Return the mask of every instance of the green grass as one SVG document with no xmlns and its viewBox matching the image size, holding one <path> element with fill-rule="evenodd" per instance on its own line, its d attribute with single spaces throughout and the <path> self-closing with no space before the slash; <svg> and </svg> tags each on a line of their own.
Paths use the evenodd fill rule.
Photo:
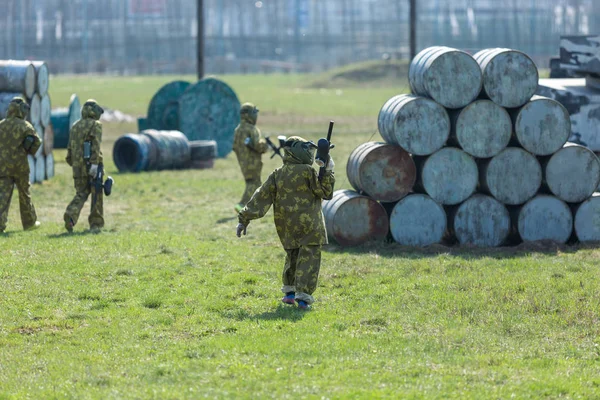
<svg viewBox="0 0 600 400">
<path fill-rule="evenodd" d="M 8 232 L 0 238 L 0 398 L 400 398 L 596 398 L 600 396 L 600 286 L 598 270 L 599 249 L 588 247 L 521 246 L 517 248 L 482 250 L 438 247 L 422 250 L 375 242 L 355 248 L 342 248 L 334 244 L 324 247 L 322 269 L 314 310 L 305 313 L 279 304 L 283 255 L 272 221 L 272 213 L 248 226 L 248 237 L 236 238 L 234 207 L 244 188 L 234 156 L 217 160 L 215 169 L 118 174 L 111 159 L 111 144 L 118 136 L 134 128 L 129 124 L 105 124 L 104 152 L 109 173 L 117 180 L 113 195 L 105 200 L 106 229 L 98 235 L 87 232 L 87 209 L 72 235 L 65 234 L 61 222 L 64 209 L 74 194 L 63 150 L 56 151 L 57 177 L 31 189 L 43 228 L 33 232 L 21 232 L 15 196 L 9 215 Z M 348 188 L 344 164 L 351 150 L 372 136 L 379 108 L 395 89 L 343 89 L 343 107 L 317 90 L 309 90 L 303 100 L 285 99 L 306 79 L 295 76 L 225 76 L 239 95 L 260 105 L 262 131 L 301 132 L 314 139 L 322 135 L 332 114 L 340 123 L 334 132 L 337 188 Z M 53 77 L 51 84 L 54 103 L 71 92 L 100 100 L 105 106 L 140 114 L 154 90 L 173 77 L 125 78 Z M 262 177 L 278 165 L 277 160 L 267 160 Z"/>
</svg>

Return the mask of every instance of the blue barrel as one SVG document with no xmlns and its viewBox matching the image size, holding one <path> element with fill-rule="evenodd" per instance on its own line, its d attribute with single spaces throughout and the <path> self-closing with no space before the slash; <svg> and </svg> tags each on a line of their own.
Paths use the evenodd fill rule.
<svg viewBox="0 0 600 400">
<path fill-rule="evenodd" d="M 147 114 L 147 123 L 144 127 L 140 126 L 139 132 L 146 129 L 167 130 L 180 130 L 179 99 L 184 92 L 191 84 L 185 81 L 173 81 L 161 87 L 152 98 L 149 104 Z"/>
<path fill-rule="evenodd" d="M 427 193 L 434 200 L 441 204 L 448 205 L 452 205 L 457 204 L 465 200 L 475 192 L 478 184 L 478 167 L 473 157 L 460 149 L 452 147 L 446 147 L 427 157 L 421 157 L 415 158 L 416 163 L 419 174 L 419 178 L 415 187 L 416 191 Z"/>
<path fill-rule="evenodd" d="M 518 147 L 508 147 L 497 155 L 490 159 L 481 161 L 479 165 L 480 179 L 480 187 L 482 191 L 493 196 L 502 203 L 509 205 L 517 205 L 522 204 L 534 196 L 540 187 L 542 182 L 542 169 L 538 160 L 530 153 Z"/>
<path fill-rule="evenodd" d="M 519 209 L 518 214 L 517 228 L 520 236 L 523 241 L 530 241 L 549 240 L 560 243 L 564 243 L 570 238 L 573 228 L 573 215 L 568 205 L 563 201 L 554 196 L 548 195 L 538 195 L 530 200 Z"/>
<path fill-rule="evenodd" d="M 454 145 L 461 147 L 464 151 L 473 156 L 479 158 L 489 158 L 494 156 L 507 147 L 511 138 L 512 132 L 512 122 L 509 113 L 502 107 L 489 100 L 476 100 L 464 108 L 450 112 L 450 116 L 452 127 L 448 143 Z"/>
<path fill-rule="evenodd" d="M 451 232 L 456 238 L 461 245 L 473 245 L 481 247 L 493 247 L 502 245 L 506 240 L 510 232 L 511 226 L 511 220 L 510 215 L 506 207 L 501 203 L 492 197 L 480 194 L 475 194 L 460 205 L 449 212 Z"/>
<path fill-rule="evenodd" d="M 450 120 L 447 112 L 441 105 L 428 98 L 404 94 L 392 97 L 381 108 L 378 117 L 378 130 L 386 143 L 399 145 L 409 153 L 422 156 L 429 155 L 443 147 L 447 140 L 450 133 Z"/>
<path fill-rule="evenodd" d="M 141 133 L 148 137 L 153 146 L 156 150 L 157 156 L 155 163 L 149 163 L 147 170 L 154 170 L 177 169 L 188 168 L 191 161 L 189 142 L 183 133 L 176 131 L 168 131 L 146 130 Z"/>
<path fill-rule="evenodd" d="M 70 99 L 69 107 L 52 110 L 50 119 L 54 132 L 54 148 L 65 148 L 68 146 L 69 132 L 74 123 L 81 118 L 81 106 L 77 95 L 73 94 Z"/>
<path fill-rule="evenodd" d="M 511 110 L 511 115 L 514 125 L 514 135 L 520 146 L 535 155 L 540 156 L 550 155 L 562 148 L 567 141 L 571 134 L 571 122 L 569 114 L 565 107 L 560 103 L 552 99 L 540 96 L 533 96 L 530 101 L 523 106 L 517 109 Z"/>
<path fill-rule="evenodd" d="M 451 109 L 464 107 L 471 102 L 479 95 L 482 85 L 482 75 L 480 67 L 473 57 L 464 51 L 442 46 L 436 46 L 425 49 L 417 54 L 411 62 L 409 69 L 409 83 L 413 94 L 429 97 L 444 106 Z"/>
<path fill-rule="evenodd" d="M 539 77 L 537 68 L 534 62 L 525 54 L 519 51 L 503 48 L 493 48 L 480 51 L 473 56 L 480 66 L 482 71 L 483 79 L 483 86 L 482 95 L 490 99 L 495 103 L 503 107 L 512 108 L 519 107 L 528 102 L 537 90 Z"/>
<path fill-rule="evenodd" d="M 422 247 L 441 242 L 446 231 L 447 225 L 447 218 L 446 213 L 443 207 L 428 196 L 423 194 L 410 194 L 396 203 L 392 210 L 389 223 L 392 236 L 397 243 L 404 245 Z"/>
<path fill-rule="evenodd" d="M 583 242 L 594 241 L 600 241 L 600 193 L 596 193 L 579 205 L 576 210 L 574 220 L 574 227 L 575 233 L 579 241 Z"/>
<path fill-rule="evenodd" d="M 139 117 L 138 119 L 137 117 L 138 127 L 138 132 L 141 132 L 148 129 L 151 129 L 150 125 L 149 127 L 148 119 L 145 117 Z"/>
<path fill-rule="evenodd" d="M 141 134 L 127 134 L 118 138 L 113 147 L 113 159 L 117 169 L 121 172 L 138 172 L 148 170 L 151 158 L 154 157 L 153 163 L 155 164 L 156 156 L 149 137 Z"/>
<path fill-rule="evenodd" d="M 595 154 L 589 149 L 580 145 L 572 143 L 568 143 L 542 163 L 544 174 L 544 187 L 560 199 L 569 203 L 578 203 L 583 201 L 590 197 L 596 190 L 600 182 L 600 162 Z"/>
<path fill-rule="evenodd" d="M 212 78 L 204 78 L 193 85 L 189 86 L 179 99 L 180 130 L 186 135 L 189 140 L 215 140 L 218 145 L 218 157 L 224 157 L 232 151 L 234 130 L 240 122 L 240 103 L 234 91 L 225 82 Z"/>
</svg>

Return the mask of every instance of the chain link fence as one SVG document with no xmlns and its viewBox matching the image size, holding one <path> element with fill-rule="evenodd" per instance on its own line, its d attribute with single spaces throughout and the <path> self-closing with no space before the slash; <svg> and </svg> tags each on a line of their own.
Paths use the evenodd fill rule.
<svg viewBox="0 0 600 400">
<path fill-rule="evenodd" d="M 204 0 L 206 72 L 211 73 L 226 73 L 318 71 L 353 62 L 375 59 L 409 59 L 409 1 L 402 0 Z M 0 53 L 4 59 L 45 59 L 53 73 L 93 73 L 128 74 L 194 73 L 196 66 L 196 39 L 198 28 L 196 17 L 196 0 L 3 0 L 5 13 L 0 18 L 0 28 L 4 33 L 0 40 Z M 558 53 L 560 34 L 600 34 L 600 9 L 595 0 L 418 0 L 417 43 L 418 50 L 433 45 L 445 45 L 472 51 L 489 47 L 507 47 L 521 50 L 533 57 L 540 67 L 547 67 L 549 58 Z"/>
</svg>

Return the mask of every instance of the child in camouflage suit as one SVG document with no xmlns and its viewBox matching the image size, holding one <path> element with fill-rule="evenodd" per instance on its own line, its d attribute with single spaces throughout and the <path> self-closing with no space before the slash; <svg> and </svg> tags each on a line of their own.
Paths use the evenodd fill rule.
<svg viewBox="0 0 600 400">
<path fill-rule="evenodd" d="M 296 300 L 300 309 L 308 309 L 314 300 L 312 294 L 316 290 L 321 260 L 321 246 L 328 243 L 321 203 L 323 199 L 328 200 L 332 198 L 335 180 L 333 172 L 334 163 L 331 159 L 326 168 L 326 172 L 320 182 L 317 173 L 312 167 L 316 145 L 300 137 L 289 137 L 285 143 L 284 150 L 283 165 L 273 171 L 267 179 L 256 191 L 250 200 L 238 215 L 237 236 L 245 235 L 247 226 L 251 220 L 263 217 L 273 204 L 274 208 L 274 222 L 281 242 L 287 254 L 282 277 L 283 283 L 282 291 L 286 294 L 281 301 L 293 305 Z"/>
</svg>

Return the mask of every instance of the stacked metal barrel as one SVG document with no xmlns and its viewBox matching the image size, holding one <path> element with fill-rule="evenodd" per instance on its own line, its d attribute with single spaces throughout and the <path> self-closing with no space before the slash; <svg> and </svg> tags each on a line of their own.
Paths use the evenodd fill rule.
<svg viewBox="0 0 600 400">
<path fill-rule="evenodd" d="M 9 103 L 15 97 L 19 96 L 25 98 L 30 106 L 30 112 L 27 120 L 32 123 L 38 134 L 44 142 L 35 156 L 29 156 L 30 171 L 30 181 L 39 183 L 54 176 L 53 139 L 53 132 L 50 120 L 51 103 L 48 93 L 49 81 L 49 72 L 46 63 L 42 61 L 0 60 L 0 119 L 5 118 Z"/>
<path fill-rule="evenodd" d="M 600 240 L 600 197 L 591 197 L 600 182 L 600 162 L 594 153 L 585 147 L 567 142 L 571 131 L 569 115 L 566 109 L 554 100 L 534 95 L 538 81 L 538 71 L 532 60 L 522 52 L 508 49 L 486 49 L 472 56 L 465 52 L 447 47 L 431 47 L 420 52 L 410 64 L 409 77 L 412 94 L 394 96 L 383 105 L 379 114 L 378 129 L 386 143 L 365 143 L 353 151 L 347 165 L 348 178 L 355 191 L 339 191 L 323 207 L 329 236 L 341 244 L 357 244 L 368 239 L 384 237 L 387 230 L 380 217 L 383 210 L 387 210 L 389 230 L 394 240 L 402 245 L 421 246 L 443 242 L 488 247 L 528 241 L 549 240 L 565 244 L 572 237 L 581 241 Z M 357 208 L 346 218 L 339 212 L 345 203 L 358 199 L 370 207 Z"/>
</svg>

